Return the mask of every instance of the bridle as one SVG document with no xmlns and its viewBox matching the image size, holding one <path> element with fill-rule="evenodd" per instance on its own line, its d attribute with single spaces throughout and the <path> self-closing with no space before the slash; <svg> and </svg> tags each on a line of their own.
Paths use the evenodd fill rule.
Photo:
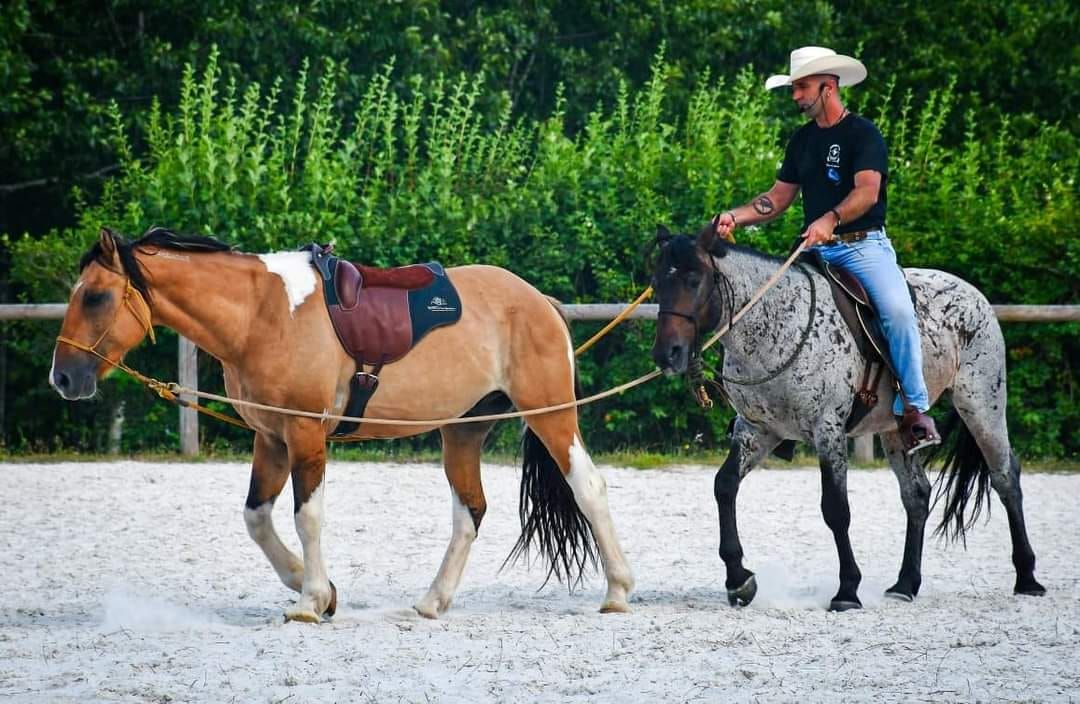
<svg viewBox="0 0 1080 704">
<path fill-rule="evenodd" d="M 816 311 L 816 287 L 813 277 L 802 263 L 794 264 L 807 279 L 810 287 L 810 300 L 808 321 L 793 352 L 781 366 L 761 377 L 752 379 L 734 379 L 722 374 L 719 375 L 724 381 L 738 385 L 750 386 L 763 384 L 776 378 L 792 365 L 806 345 L 813 327 Z M 674 316 L 689 320 L 694 326 L 694 344 L 690 354 L 691 366 L 697 371 L 691 376 L 700 376 L 701 337 L 700 326 L 696 317 L 670 308 L 659 307 L 658 316 Z M 714 295 L 724 296 L 721 290 L 721 275 L 710 252 L 706 252 L 713 283 L 704 301 L 699 308 L 706 307 Z M 729 324 L 733 324 L 732 316 L 729 316 Z"/>
<path fill-rule="evenodd" d="M 61 335 L 56 338 L 59 343 L 63 343 L 82 351 L 90 353 L 111 365 L 127 371 L 127 367 L 121 362 L 114 362 L 99 352 L 97 348 L 109 334 L 118 321 L 121 310 L 126 307 L 142 327 L 153 343 L 157 343 L 152 322 L 152 312 L 149 305 L 141 292 L 131 284 L 130 278 L 125 277 L 125 291 L 121 305 L 117 307 L 112 320 L 109 325 L 93 344 L 88 345 Z M 142 314 L 132 301 L 137 300 L 145 311 L 145 315 Z"/>
</svg>

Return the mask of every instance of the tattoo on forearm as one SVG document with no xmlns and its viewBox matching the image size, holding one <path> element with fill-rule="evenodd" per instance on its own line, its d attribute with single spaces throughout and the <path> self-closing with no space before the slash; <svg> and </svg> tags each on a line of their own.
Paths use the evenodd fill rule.
<svg viewBox="0 0 1080 704">
<path fill-rule="evenodd" d="M 753 201 L 753 207 L 755 211 L 761 215 L 769 215 L 774 211 L 775 207 L 771 199 L 766 195 L 762 195 Z"/>
</svg>

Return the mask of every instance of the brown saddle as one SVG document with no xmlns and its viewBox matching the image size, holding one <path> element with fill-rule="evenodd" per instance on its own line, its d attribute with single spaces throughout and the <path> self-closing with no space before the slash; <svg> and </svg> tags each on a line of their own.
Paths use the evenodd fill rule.
<svg viewBox="0 0 1080 704">
<path fill-rule="evenodd" d="M 337 259 L 333 280 L 338 305 L 327 304 L 335 329 L 345 349 L 358 363 L 377 364 L 396 361 L 412 348 L 414 335 L 409 305 L 409 291 L 425 288 L 433 283 L 436 274 L 425 265 L 417 264 L 388 269 L 369 267 Z"/>
<path fill-rule="evenodd" d="M 856 394 L 845 428 L 849 431 L 863 419 L 876 405 L 879 400 L 876 390 L 885 371 L 891 374 L 894 386 L 898 377 L 874 308 L 864 288 L 854 275 L 842 268 L 831 265 L 811 250 L 806 259 L 824 275 L 830 285 L 834 301 L 842 317 L 850 329 L 857 347 L 866 361 L 861 387 Z M 909 292 L 914 302 L 914 290 L 909 286 Z"/>
<path fill-rule="evenodd" d="M 385 269 L 355 264 L 332 255 L 333 246 L 312 244 L 301 249 L 311 252 L 312 263 L 322 277 L 325 302 L 336 334 L 345 350 L 356 362 L 357 371 L 353 378 L 345 415 L 361 417 L 368 401 L 376 391 L 382 366 L 400 359 L 432 329 L 457 322 L 461 315 L 460 298 L 441 265 L 435 262 Z M 341 436 L 353 432 L 358 424 L 354 422 L 342 422 L 335 428 L 334 435 Z M 369 371 L 365 370 L 365 364 L 374 367 Z"/>
</svg>

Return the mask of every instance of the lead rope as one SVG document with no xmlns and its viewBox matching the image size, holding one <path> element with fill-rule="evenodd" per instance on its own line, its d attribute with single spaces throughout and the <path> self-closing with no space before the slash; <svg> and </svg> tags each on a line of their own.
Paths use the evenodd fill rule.
<svg viewBox="0 0 1080 704">
<path fill-rule="evenodd" d="M 581 399 L 541 408 L 503 413 L 443 419 L 417 420 L 383 419 L 337 415 L 325 412 L 319 413 L 267 405 L 191 389 L 174 382 L 166 383 L 144 375 L 120 362 L 114 362 L 92 348 L 60 335 L 59 341 L 95 355 L 107 363 L 129 374 L 153 391 L 161 398 L 239 427 L 252 430 L 247 424 L 195 403 L 180 399 L 181 395 L 217 401 L 234 406 L 240 406 L 287 415 L 317 419 L 324 421 L 341 421 L 394 426 L 438 426 L 510 419 L 544 414 L 586 405 L 623 392 L 647 382 L 662 374 L 658 368 L 633 380 L 599 393 Z M 702 351 L 712 346 L 736 323 L 743 317 L 780 278 L 806 246 L 804 240 L 782 265 L 735 315 L 702 346 Z M 621 321 L 645 298 L 644 294 L 616 320 Z M 353 441 L 359 438 L 339 438 L 334 441 Z M 610 324 L 604 332 L 615 326 Z"/>
</svg>

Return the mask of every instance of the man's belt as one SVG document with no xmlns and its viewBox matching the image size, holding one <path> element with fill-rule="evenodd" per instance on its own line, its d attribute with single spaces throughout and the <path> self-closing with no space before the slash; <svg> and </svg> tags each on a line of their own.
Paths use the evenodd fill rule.
<svg viewBox="0 0 1080 704">
<path fill-rule="evenodd" d="M 828 246 L 843 243 L 850 244 L 867 239 L 870 234 L 880 232 L 880 228 L 869 228 L 871 229 L 860 230 L 846 233 L 834 234 L 832 240 L 821 244 Z"/>
</svg>

